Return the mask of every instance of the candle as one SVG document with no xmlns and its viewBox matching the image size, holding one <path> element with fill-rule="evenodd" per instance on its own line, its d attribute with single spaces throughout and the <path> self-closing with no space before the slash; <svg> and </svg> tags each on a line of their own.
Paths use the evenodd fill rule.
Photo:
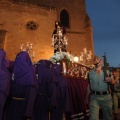
<svg viewBox="0 0 120 120">
<path fill-rule="evenodd" d="M 33 50 L 32 57 L 33 59 L 35 55 L 35 52 Z"/>
<path fill-rule="evenodd" d="M 30 48 L 32 51 L 32 48 L 33 44 L 30 44 Z"/>
<path fill-rule="evenodd" d="M 23 51 L 23 43 L 20 48 L 21 51 Z"/>
<path fill-rule="evenodd" d="M 27 48 L 29 46 L 29 42 L 27 42 Z"/>
<path fill-rule="evenodd" d="M 63 64 L 63 73 L 66 74 L 66 65 L 64 61 Z"/>
</svg>

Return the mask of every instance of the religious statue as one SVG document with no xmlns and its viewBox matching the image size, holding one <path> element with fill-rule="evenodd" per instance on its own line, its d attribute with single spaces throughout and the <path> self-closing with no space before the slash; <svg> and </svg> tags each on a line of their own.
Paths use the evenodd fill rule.
<svg viewBox="0 0 120 120">
<path fill-rule="evenodd" d="M 68 42 L 67 43 L 68 40 L 66 36 L 66 31 L 64 27 L 63 27 L 59 21 L 55 21 L 55 28 L 52 35 L 52 47 L 54 47 L 54 53 L 59 52 L 67 52 L 66 48 L 67 50 L 67 46 Z"/>
</svg>

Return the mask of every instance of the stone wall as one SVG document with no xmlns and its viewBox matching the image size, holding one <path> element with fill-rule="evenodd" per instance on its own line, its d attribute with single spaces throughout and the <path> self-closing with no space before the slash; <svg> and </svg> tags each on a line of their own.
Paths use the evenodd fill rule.
<svg viewBox="0 0 120 120">
<path fill-rule="evenodd" d="M 54 3 L 55 8 L 49 9 L 51 8 L 45 7 L 41 7 L 37 5 L 28 4 L 20 3 L 12 3 L 8 1 L 2 1 L 0 0 L 0 30 L 1 32 L 5 31 L 5 37 L 0 38 L 0 42 L 1 44 L 4 40 L 4 44 L 3 47 L 7 53 L 7 59 L 12 60 L 14 60 L 16 55 L 20 50 L 20 46 L 24 43 L 23 47 L 25 47 L 27 43 L 28 42 L 33 44 L 33 50 L 31 51 L 35 51 L 35 57 L 32 61 L 37 61 L 40 59 L 48 59 L 53 55 L 54 51 L 51 45 L 51 39 L 52 33 L 54 29 L 54 23 L 55 21 L 60 19 L 59 17 L 60 11 L 65 8 L 68 12 L 70 17 L 70 27 L 66 29 L 67 33 L 68 41 L 68 45 L 67 52 L 71 51 L 73 55 L 77 54 L 79 57 L 81 52 L 86 47 L 88 51 L 91 50 L 93 54 L 92 55 L 93 58 L 94 50 L 92 34 L 92 29 L 90 20 L 86 13 L 84 0 L 81 0 L 80 4 L 76 3 L 76 2 L 72 4 L 59 4 L 58 6 L 58 2 Z M 34 30 L 28 29 L 29 25 L 26 27 L 27 24 L 32 21 L 39 27 Z"/>
<path fill-rule="evenodd" d="M 25 45 L 22 47 L 25 47 L 27 43 L 28 42 L 33 44 L 33 51 L 35 51 L 35 60 L 44 59 L 49 59 L 49 58 L 53 53 L 53 49 L 51 46 L 51 39 L 52 33 L 54 29 L 54 22 L 56 19 L 56 11 L 54 10 L 48 10 L 45 8 L 41 8 L 34 6 L 28 6 L 20 4 L 14 4 L 7 2 L 3 4 L 2 2 L 0 5 L 0 13 L 3 13 L 1 14 L 0 15 L 0 30 L 6 31 L 6 34 L 4 48 L 7 53 L 7 58 L 13 61 L 16 55 L 20 50 L 21 43 Z M 34 30 L 27 29 L 26 25 L 29 21 L 33 21 L 38 24 L 38 29 Z"/>
</svg>

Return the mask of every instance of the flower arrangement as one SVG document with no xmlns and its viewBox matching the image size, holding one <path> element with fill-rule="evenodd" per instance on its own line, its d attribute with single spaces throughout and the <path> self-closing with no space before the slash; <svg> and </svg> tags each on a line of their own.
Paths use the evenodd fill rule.
<svg viewBox="0 0 120 120">
<path fill-rule="evenodd" d="M 71 61 L 73 61 L 73 57 L 70 53 L 66 52 L 57 52 L 52 56 L 50 57 L 50 61 L 54 64 L 62 62 L 60 61 L 65 58 L 66 60 L 70 62 Z"/>
</svg>

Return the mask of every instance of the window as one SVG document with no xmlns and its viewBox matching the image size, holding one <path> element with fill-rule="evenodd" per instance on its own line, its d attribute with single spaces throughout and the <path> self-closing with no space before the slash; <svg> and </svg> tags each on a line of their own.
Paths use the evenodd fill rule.
<svg viewBox="0 0 120 120">
<path fill-rule="evenodd" d="M 60 21 L 63 26 L 67 28 L 69 28 L 69 16 L 68 12 L 64 9 L 63 9 L 60 14 Z"/>
<path fill-rule="evenodd" d="M 36 30 L 38 28 L 38 24 L 37 23 L 33 21 L 29 21 L 28 23 L 27 21 L 26 27 L 31 30 Z"/>
</svg>

